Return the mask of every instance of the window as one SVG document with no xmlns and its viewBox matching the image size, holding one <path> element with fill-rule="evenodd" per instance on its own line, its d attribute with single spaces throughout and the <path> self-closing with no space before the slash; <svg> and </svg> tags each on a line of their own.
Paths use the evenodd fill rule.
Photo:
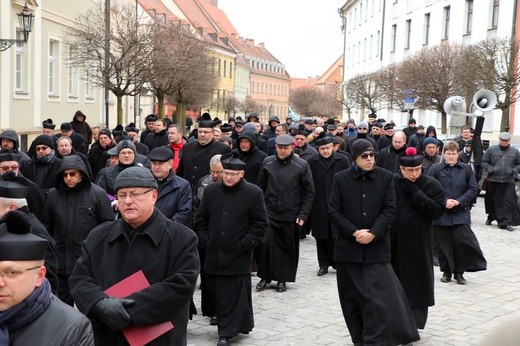
<svg viewBox="0 0 520 346">
<path fill-rule="evenodd" d="M 49 96 L 54 97 L 59 97 L 59 58 L 60 54 L 59 49 L 59 42 L 55 40 L 49 40 L 48 73 L 48 92 Z"/>
<path fill-rule="evenodd" d="M 86 68 L 88 69 L 85 72 L 85 99 L 88 100 L 94 100 L 94 91 L 93 84 L 91 78 L 92 78 L 90 70 L 90 68 Z"/>
<path fill-rule="evenodd" d="M 218 69 L 217 73 L 218 71 L 218 75 L 220 78 L 221 74 L 221 59 L 218 59 Z"/>
<path fill-rule="evenodd" d="M 380 32 L 378 29 L 377 34 L 377 38 L 376 45 L 377 43 L 376 50 L 376 57 L 380 56 L 379 55 L 380 45 L 381 41 L 380 43 Z"/>
<path fill-rule="evenodd" d="M 69 47 L 68 78 L 68 98 L 78 98 L 78 75 L 77 68 L 74 64 L 75 57 L 77 56 L 77 48 L 71 46 Z"/>
<path fill-rule="evenodd" d="M 363 61 L 366 61 L 367 45 L 367 40 L 368 39 L 364 38 L 363 51 Z"/>
<path fill-rule="evenodd" d="M 373 35 L 370 35 L 369 48 L 369 58 L 371 59 L 373 56 Z"/>
<path fill-rule="evenodd" d="M 424 45 L 428 45 L 429 43 L 430 25 L 430 13 L 426 13 L 424 16 L 424 24 L 423 43 Z"/>
<path fill-rule="evenodd" d="M 227 61 L 224 60 L 223 63 L 223 77 L 226 77 L 227 73 L 226 74 L 227 66 Z"/>
<path fill-rule="evenodd" d="M 450 13 L 450 6 L 446 6 L 445 8 L 444 6 L 443 17 L 443 22 L 442 31 L 443 29 L 442 35 L 442 39 L 448 39 L 449 37 L 449 33 Z"/>
<path fill-rule="evenodd" d="M 409 49 L 410 47 L 411 28 L 411 19 L 407 19 L 409 20 L 406 20 L 405 33 L 405 49 Z"/>
<path fill-rule="evenodd" d="M 392 31 L 390 52 L 395 52 L 396 46 L 396 42 L 397 26 L 398 25 L 394 24 L 392 26 Z"/>
<path fill-rule="evenodd" d="M 465 26 L 464 30 L 465 34 L 471 34 L 472 28 L 473 7 L 473 0 L 466 0 L 466 5 L 465 3 L 466 9 L 466 15 Z"/>
<path fill-rule="evenodd" d="M 27 56 L 24 52 L 24 47 L 16 46 L 15 51 L 15 93 L 25 93 L 27 90 L 27 69 L 28 67 Z M 17 39 L 23 39 L 23 33 L 17 29 L 16 36 Z"/>
<path fill-rule="evenodd" d="M 497 28 L 498 23 L 499 9 L 500 0 L 492 0 L 493 2 L 492 13 L 491 24 L 491 28 Z"/>
<path fill-rule="evenodd" d="M 233 77 L 233 72 L 232 74 L 233 70 L 233 62 L 230 62 L 229 73 L 229 78 L 232 79 Z"/>
</svg>

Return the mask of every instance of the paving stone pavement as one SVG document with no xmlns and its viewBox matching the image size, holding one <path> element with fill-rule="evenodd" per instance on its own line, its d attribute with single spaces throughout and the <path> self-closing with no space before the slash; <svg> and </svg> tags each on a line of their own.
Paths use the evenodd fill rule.
<svg viewBox="0 0 520 346">
<path fill-rule="evenodd" d="M 428 321 L 424 330 L 420 331 L 421 340 L 413 345 L 436 346 L 440 345 L 453 346 L 479 345 L 480 341 L 497 327 L 520 316 L 520 227 L 514 232 L 498 229 L 495 224 L 491 226 L 485 226 L 484 198 L 479 196 L 477 204 L 472 211 L 473 229 L 478 238 L 488 263 L 488 270 L 475 273 L 465 273 L 466 285 L 458 285 L 454 282 L 441 284 L 440 279 L 442 275 L 435 266 L 435 293 L 436 305 L 430 308 Z M 252 276 L 255 327 L 250 334 L 237 336 L 233 340 L 233 345 L 352 345 L 341 311 L 337 292 L 335 271 L 331 269 L 327 275 L 320 277 L 316 275 L 318 269 L 314 237 L 308 237 L 301 241 L 299 266 L 296 282 L 287 284 L 287 291 L 283 293 L 276 293 L 274 284 L 264 291 L 258 292 L 253 288 L 260 279 Z M 200 315 L 200 290 L 197 288 L 194 299 L 199 313 L 188 325 L 188 344 L 197 346 L 216 345 L 218 339 L 217 326 L 209 326 L 209 319 Z"/>
</svg>

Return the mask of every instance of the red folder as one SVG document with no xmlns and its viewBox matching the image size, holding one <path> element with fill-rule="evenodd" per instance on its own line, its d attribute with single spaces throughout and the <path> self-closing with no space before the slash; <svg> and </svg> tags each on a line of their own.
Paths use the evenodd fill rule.
<svg viewBox="0 0 520 346">
<path fill-rule="evenodd" d="M 173 324 L 169 321 L 155 325 L 135 326 L 130 326 L 124 329 L 123 333 L 128 342 L 132 346 L 142 346 L 148 343 L 174 328 Z M 142 270 L 140 270 L 107 289 L 104 291 L 107 295 L 118 298 L 125 298 L 131 294 L 142 290 L 150 286 L 150 285 Z"/>
</svg>

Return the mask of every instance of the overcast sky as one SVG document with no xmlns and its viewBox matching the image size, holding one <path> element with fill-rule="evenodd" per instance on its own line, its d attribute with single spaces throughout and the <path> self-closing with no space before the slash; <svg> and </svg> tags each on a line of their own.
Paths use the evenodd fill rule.
<svg viewBox="0 0 520 346">
<path fill-rule="evenodd" d="M 343 36 L 341 30 L 341 19 L 337 10 L 344 4 L 346 0 L 218 0 L 218 5 L 225 13 L 242 37 L 255 39 L 255 44 L 263 42 L 267 50 L 283 64 L 292 78 L 302 78 L 320 76 L 341 56 L 343 48 Z"/>
</svg>

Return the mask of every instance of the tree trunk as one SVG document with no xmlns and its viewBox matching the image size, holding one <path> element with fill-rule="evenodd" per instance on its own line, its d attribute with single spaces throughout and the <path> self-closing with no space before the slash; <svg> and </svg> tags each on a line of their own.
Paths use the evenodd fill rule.
<svg viewBox="0 0 520 346">
<path fill-rule="evenodd" d="M 164 119 L 164 102 L 165 96 L 164 92 L 160 91 L 156 91 L 157 102 L 158 110 L 158 118 L 160 119 Z"/>
<path fill-rule="evenodd" d="M 447 132 L 447 116 L 445 112 L 441 112 L 441 132 L 444 134 L 448 133 Z"/>
<path fill-rule="evenodd" d="M 509 117 L 510 107 L 506 107 L 508 108 L 502 108 L 502 112 L 500 130 L 501 132 L 506 131 L 508 132 L 510 130 L 510 126 Z"/>
<path fill-rule="evenodd" d="M 180 126 L 181 126 L 184 135 L 187 135 L 186 122 L 186 107 L 185 103 L 181 102 L 177 102 L 176 109 L 173 116 L 174 122 Z"/>
<path fill-rule="evenodd" d="M 122 98 L 123 100 L 123 95 L 116 95 L 117 99 L 117 124 L 115 125 L 123 124 L 123 105 Z"/>
</svg>

